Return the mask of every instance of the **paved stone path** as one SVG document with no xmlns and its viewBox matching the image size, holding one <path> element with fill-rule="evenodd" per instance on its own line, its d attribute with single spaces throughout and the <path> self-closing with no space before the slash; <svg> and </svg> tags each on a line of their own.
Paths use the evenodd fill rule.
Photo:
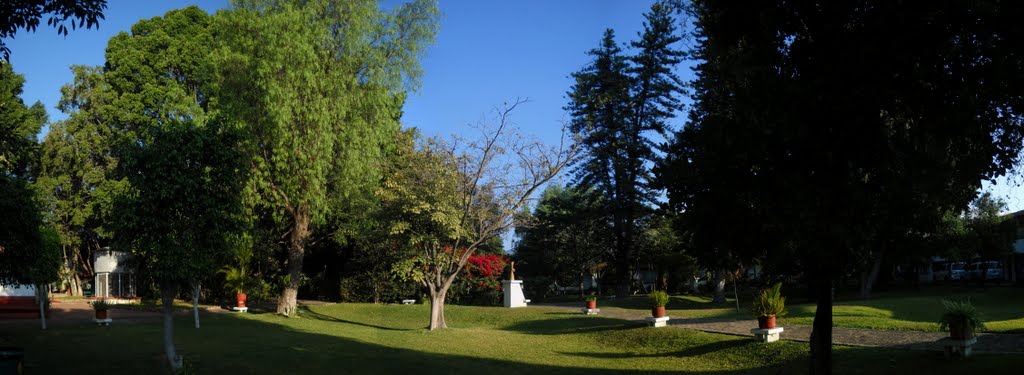
<svg viewBox="0 0 1024 375">
<path fill-rule="evenodd" d="M 933 332 L 860 329 L 833 327 L 833 342 L 838 345 L 872 347 L 891 347 L 920 350 L 943 350 L 943 340 L 949 336 L 947 332 Z M 701 318 L 673 317 L 669 322 L 669 327 L 695 330 L 708 332 L 752 337 L 751 329 L 757 326 L 756 320 L 741 320 Z M 1024 334 L 1011 334 L 983 333 L 978 335 L 978 341 L 974 348 L 976 352 L 1016 353 L 1024 353 Z M 647 314 L 635 311 L 616 308 L 601 308 L 600 316 L 615 318 L 632 321 L 642 322 Z M 808 342 L 812 327 L 804 325 L 785 325 L 781 338 L 787 340 Z M 555 307 L 580 311 L 579 302 L 571 304 L 539 304 L 534 306 Z M 670 309 L 667 316 L 673 316 Z"/>
</svg>

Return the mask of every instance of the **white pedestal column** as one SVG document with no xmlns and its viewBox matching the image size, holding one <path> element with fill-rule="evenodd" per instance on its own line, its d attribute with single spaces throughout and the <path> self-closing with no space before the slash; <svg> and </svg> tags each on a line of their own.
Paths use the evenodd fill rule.
<svg viewBox="0 0 1024 375">
<path fill-rule="evenodd" d="M 526 307 L 529 301 L 525 299 L 522 288 L 523 280 L 503 280 L 502 284 L 504 295 L 504 307 L 512 308 L 519 307 Z"/>
</svg>

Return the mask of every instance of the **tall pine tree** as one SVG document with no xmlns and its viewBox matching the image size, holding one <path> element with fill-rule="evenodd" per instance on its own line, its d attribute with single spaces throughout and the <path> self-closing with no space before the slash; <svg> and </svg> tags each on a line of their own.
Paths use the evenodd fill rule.
<svg viewBox="0 0 1024 375">
<path fill-rule="evenodd" d="M 581 137 L 581 142 L 586 152 L 577 165 L 577 183 L 584 188 L 597 190 L 604 196 L 614 233 L 617 292 L 620 296 L 630 294 L 632 266 L 635 255 L 634 243 L 640 220 L 649 213 L 648 204 L 656 198 L 656 191 L 651 185 L 651 165 L 658 157 L 651 132 L 663 137 L 668 127 L 667 122 L 683 107 L 677 95 L 683 91 L 682 81 L 672 72 L 685 54 L 674 45 L 681 39 L 676 33 L 676 20 L 672 17 L 673 7 L 657 2 L 645 16 L 644 30 L 630 46 L 636 50 L 636 55 L 626 57 L 615 43 L 613 29 L 606 30 L 600 47 L 589 52 L 593 59 L 591 64 L 573 75 L 576 81 L 568 94 L 570 101 L 566 108 L 572 116 L 571 129 Z"/>
</svg>

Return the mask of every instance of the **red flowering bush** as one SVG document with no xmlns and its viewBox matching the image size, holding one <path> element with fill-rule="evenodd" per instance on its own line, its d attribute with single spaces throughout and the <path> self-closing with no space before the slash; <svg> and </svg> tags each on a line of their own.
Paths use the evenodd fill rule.
<svg viewBox="0 0 1024 375">
<path fill-rule="evenodd" d="M 492 255 L 475 255 L 470 257 L 467 263 L 449 292 L 449 296 L 453 303 L 476 305 L 493 305 L 501 303 L 501 282 L 503 271 L 509 261 L 504 256 Z"/>
</svg>

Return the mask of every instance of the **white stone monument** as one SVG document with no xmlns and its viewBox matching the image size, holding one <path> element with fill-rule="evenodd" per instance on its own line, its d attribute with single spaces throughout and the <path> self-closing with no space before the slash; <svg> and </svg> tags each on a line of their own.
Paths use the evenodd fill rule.
<svg viewBox="0 0 1024 375">
<path fill-rule="evenodd" d="M 510 275 L 510 280 L 503 280 L 502 284 L 504 295 L 504 306 L 508 308 L 522 307 L 526 307 L 530 300 L 526 299 L 525 298 L 522 288 L 523 280 L 515 280 L 514 276 L 515 268 L 515 262 L 511 262 Z"/>
</svg>

